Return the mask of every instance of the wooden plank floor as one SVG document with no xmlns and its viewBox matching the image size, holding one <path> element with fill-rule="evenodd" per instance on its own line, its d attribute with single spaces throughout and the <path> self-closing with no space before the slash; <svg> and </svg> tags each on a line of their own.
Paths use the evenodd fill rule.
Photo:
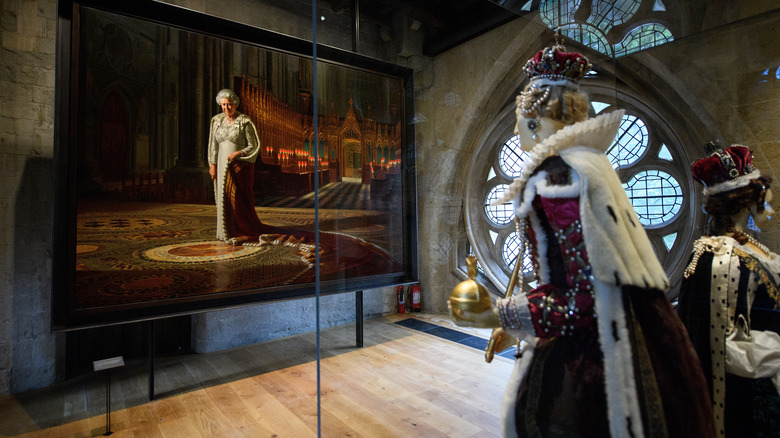
<svg viewBox="0 0 780 438">
<path fill-rule="evenodd" d="M 371 318 L 364 323 L 364 348 L 355 348 L 354 324 L 323 330 L 320 337 L 321 361 L 320 365 L 321 431 L 323 437 L 500 437 L 500 401 L 513 364 L 511 360 L 497 356 L 491 364 L 484 363 L 482 351 L 393 323 L 412 314 Z M 220 352 L 157 359 L 155 376 L 157 399 L 147 402 L 146 362 L 130 363 L 112 373 L 111 437 L 313 437 L 317 435 L 316 338 L 314 332 Z M 101 437 L 105 432 L 105 374 L 89 374 L 40 390 L 0 397 L 0 437 Z M 443 325 L 448 324 L 445 316 L 414 314 L 417 318 Z M 475 335 L 487 337 L 490 332 L 472 331 Z"/>
</svg>

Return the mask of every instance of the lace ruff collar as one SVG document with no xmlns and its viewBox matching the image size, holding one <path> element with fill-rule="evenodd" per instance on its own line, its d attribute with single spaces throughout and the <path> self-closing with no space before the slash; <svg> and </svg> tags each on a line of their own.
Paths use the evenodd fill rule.
<svg viewBox="0 0 780 438">
<path fill-rule="evenodd" d="M 604 153 L 614 140 L 625 110 L 619 110 L 603 114 L 593 118 L 564 127 L 543 141 L 534 146 L 530 153 L 530 160 L 520 177 L 516 178 L 500 200 L 496 201 L 493 205 L 503 204 L 510 201 L 519 195 L 524 190 L 527 180 L 544 160 L 558 154 L 562 151 L 574 147 L 589 147 L 600 151 Z"/>
</svg>

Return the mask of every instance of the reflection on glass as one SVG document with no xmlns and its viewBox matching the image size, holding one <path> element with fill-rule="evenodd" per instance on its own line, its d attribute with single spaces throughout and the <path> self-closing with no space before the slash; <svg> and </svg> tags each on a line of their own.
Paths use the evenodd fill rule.
<svg viewBox="0 0 780 438">
<path fill-rule="evenodd" d="M 648 16 L 637 16 L 642 0 L 594 0 L 590 5 L 590 13 L 586 21 L 577 21 L 577 13 L 583 5 L 581 0 L 544 0 L 538 5 L 542 22 L 552 29 L 560 29 L 562 34 L 610 57 L 619 57 L 667 43 L 674 40 L 671 30 L 660 22 L 648 22 L 648 20 L 660 20 L 666 18 L 658 14 L 665 12 L 665 6 L 658 0 L 644 0 L 648 3 L 655 2 Z M 608 36 L 615 27 L 624 25 L 628 28 L 621 40 L 613 44 Z"/>
</svg>

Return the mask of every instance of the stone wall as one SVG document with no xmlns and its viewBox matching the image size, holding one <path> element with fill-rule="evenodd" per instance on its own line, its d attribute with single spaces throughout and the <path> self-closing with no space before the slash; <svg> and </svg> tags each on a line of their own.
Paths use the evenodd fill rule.
<svg viewBox="0 0 780 438">
<path fill-rule="evenodd" d="M 57 341 L 61 338 L 50 333 L 51 245 L 51 214 L 53 194 L 53 136 L 55 72 L 56 0 L 12 0 L 2 2 L 0 13 L 0 159 L 0 210 L 3 225 L 0 229 L 0 348 L 0 394 L 19 391 L 48 384 L 54 380 L 56 372 Z"/>
<path fill-rule="evenodd" d="M 314 297 L 296 300 L 283 301 L 236 309 L 210 312 L 193 317 L 192 332 L 192 343 L 195 351 L 201 353 L 216 351 L 316 330 L 316 303 Z M 355 294 L 351 293 L 320 296 L 320 328 L 327 328 L 355 321 Z M 364 319 L 393 312 L 396 310 L 394 288 L 385 288 L 363 291 L 363 309 Z M 343 340 L 345 347 L 353 346 L 355 342 L 354 337 Z"/>
<path fill-rule="evenodd" d="M 433 60 L 430 73 L 435 79 L 430 86 L 418 90 L 414 110 L 420 114 L 420 122 L 415 125 L 417 135 L 418 195 L 419 235 L 421 281 L 427 311 L 442 313 L 447 311 L 446 300 L 454 286 L 466 276 L 460 277 L 454 266 L 465 263 L 458 259 L 458 244 L 465 236 L 463 229 L 463 206 L 470 169 L 476 151 L 491 128 L 501 110 L 514 101 L 515 92 L 524 77 L 521 69 L 527 58 L 526 54 L 537 48 L 543 27 L 522 19 L 516 20 L 440 55 Z"/>
</svg>

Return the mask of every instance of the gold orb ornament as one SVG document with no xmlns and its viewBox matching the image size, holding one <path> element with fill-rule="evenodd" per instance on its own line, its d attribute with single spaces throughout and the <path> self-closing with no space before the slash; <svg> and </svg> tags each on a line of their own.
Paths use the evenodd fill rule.
<svg viewBox="0 0 780 438">
<path fill-rule="evenodd" d="M 469 279 L 461 282 L 453 289 L 449 298 L 449 302 L 452 309 L 457 312 L 457 310 L 475 313 L 481 313 L 491 308 L 492 304 L 488 291 L 481 285 L 476 282 L 476 276 L 477 270 L 475 257 L 470 255 L 466 258 L 467 270 Z"/>
</svg>

